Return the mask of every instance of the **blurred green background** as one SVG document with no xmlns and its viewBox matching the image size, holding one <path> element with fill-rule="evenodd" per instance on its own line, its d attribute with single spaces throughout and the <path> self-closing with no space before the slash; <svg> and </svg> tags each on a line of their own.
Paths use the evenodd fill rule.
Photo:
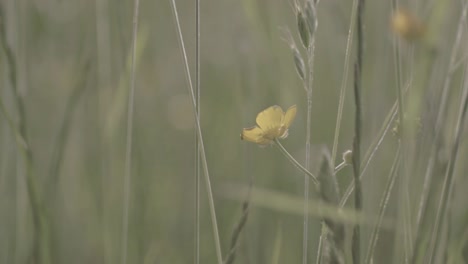
<svg viewBox="0 0 468 264">
<path fill-rule="evenodd" d="M 34 175 L 44 207 L 51 241 L 51 253 L 54 263 L 119 263 L 121 256 L 127 98 L 130 81 L 130 69 L 133 1 L 1 0 L 7 40 L 16 56 L 18 87 L 25 104 L 27 136 L 33 156 Z M 214 195 L 223 254 L 228 250 L 232 230 L 240 217 L 242 198 L 230 199 L 223 190 L 237 191 L 234 184 L 249 185 L 302 198 L 304 177 L 275 147 L 262 148 L 239 139 L 242 128 L 254 125 L 257 113 L 275 103 L 285 109 L 294 104 L 298 105 L 298 114 L 283 144 L 298 161 L 304 163 L 307 101 L 305 92 L 295 70 L 292 54 L 282 32 L 288 27 L 300 47 L 292 1 L 280 0 L 205 1 L 201 0 L 201 124 Z M 140 4 L 135 95 L 128 248 L 128 263 L 192 263 L 194 258 L 195 134 L 193 115 L 170 1 L 142 0 Z M 323 145 L 332 148 L 351 12 L 352 1 L 321 0 L 318 6 L 312 118 L 312 172 Z M 391 12 L 391 1 L 367 1 L 365 19 L 365 56 L 363 82 L 363 154 L 371 143 L 396 99 L 392 35 L 389 24 Z M 15 144 L 14 136 L 2 114 L 0 127 L 0 263 L 31 263 L 34 232 L 23 161 Z M 279 263 L 300 263 L 302 256 L 302 215 L 253 205 L 237 251 L 237 263 L 271 263 L 273 254 L 279 254 Z M 398 139 L 388 134 L 367 171 L 370 176 L 363 182 L 365 212 L 375 215 Z M 195 65 L 195 1 L 176 1 L 193 78 Z M 336 164 L 341 163 L 341 153 L 352 147 L 354 116 L 351 63 L 347 85 L 347 91 Z M 201 263 L 215 263 L 215 251 L 204 182 L 201 178 Z M 10 70 L 3 49 L 0 58 L 2 100 L 9 114 L 16 119 L 18 115 L 8 76 Z M 458 1 L 449 1 L 439 39 L 445 39 L 448 55 L 460 14 Z M 389 263 L 393 252 L 393 232 L 382 231 L 377 250 L 378 263 Z M 310 220 L 309 259 L 314 262 L 321 228 L 319 218 L 313 216 Z M 341 189 L 345 188 L 352 180 L 352 168 L 348 167 L 338 174 Z M 395 220 L 398 204 L 397 190 L 391 197 L 388 217 Z M 416 1 L 401 1 L 402 5 L 431 7 Z M 365 242 L 372 227 L 363 225 L 363 237 Z M 456 167 L 459 174 L 467 171 L 465 163 Z M 424 17 L 429 9 L 421 7 L 417 12 Z M 311 199 L 317 199 L 315 188 L 311 187 Z M 466 158 L 466 140 L 460 154 Z M 461 186 L 467 186 L 465 176 Z"/>
</svg>

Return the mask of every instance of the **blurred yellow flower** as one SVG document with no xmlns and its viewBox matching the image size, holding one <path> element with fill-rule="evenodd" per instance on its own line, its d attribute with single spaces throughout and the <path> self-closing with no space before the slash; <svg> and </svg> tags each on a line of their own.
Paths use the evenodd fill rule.
<svg viewBox="0 0 468 264">
<path fill-rule="evenodd" d="M 413 14 L 409 11 L 405 9 L 398 9 L 393 15 L 391 23 L 393 31 L 398 35 L 403 38 L 407 40 L 414 40 L 420 38 L 424 34 L 425 28 L 422 22 Z"/>
<path fill-rule="evenodd" d="M 291 106 L 285 113 L 279 106 L 275 105 L 264 110 L 257 115 L 256 120 L 257 126 L 252 127 L 248 128 L 244 128 L 241 135 L 241 139 L 252 142 L 262 145 L 267 145 L 271 143 L 274 139 L 278 138 L 282 139 L 288 137 L 288 129 L 290 126 L 296 115 L 297 109 L 296 105 Z"/>
</svg>

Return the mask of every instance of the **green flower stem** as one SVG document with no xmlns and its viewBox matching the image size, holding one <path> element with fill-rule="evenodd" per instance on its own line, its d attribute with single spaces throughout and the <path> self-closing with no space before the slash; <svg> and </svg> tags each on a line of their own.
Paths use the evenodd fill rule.
<svg viewBox="0 0 468 264">
<path fill-rule="evenodd" d="M 344 168 L 348 165 L 344 160 L 343 162 L 336 166 L 334 172 L 335 174 L 342 170 Z"/>
<path fill-rule="evenodd" d="M 289 153 L 279 141 L 276 137 L 274 140 L 274 142 L 275 144 L 286 157 L 298 168 L 311 178 L 313 182 L 317 187 L 319 182 L 318 183 L 317 177 L 305 168 Z"/>
</svg>

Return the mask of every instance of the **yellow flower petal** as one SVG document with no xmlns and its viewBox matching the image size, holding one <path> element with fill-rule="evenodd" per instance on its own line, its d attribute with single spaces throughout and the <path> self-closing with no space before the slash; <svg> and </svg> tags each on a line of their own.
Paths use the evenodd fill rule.
<svg viewBox="0 0 468 264">
<path fill-rule="evenodd" d="M 287 128 L 289 128 L 295 118 L 297 112 L 297 108 L 296 105 L 293 105 L 287 110 L 284 116 L 284 118 L 282 122 L 282 125 Z"/>
<path fill-rule="evenodd" d="M 263 130 L 256 126 L 248 128 L 244 128 L 241 135 L 241 140 L 249 141 L 255 143 L 263 145 L 271 144 L 271 140 L 264 137 L 264 135 Z"/>
<path fill-rule="evenodd" d="M 275 105 L 266 109 L 258 114 L 256 120 L 257 125 L 265 132 L 275 128 L 279 128 L 281 125 L 282 120 L 284 116 L 284 113 L 280 106 Z"/>
<path fill-rule="evenodd" d="M 285 114 L 281 108 L 276 105 L 268 108 L 258 114 L 256 119 L 257 125 L 253 127 L 243 129 L 241 136 L 241 139 L 259 144 L 264 145 L 270 144 L 274 139 L 279 138 L 283 138 L 287 137 L 288 133 L 288 129 L 295 117 L 297 112 L 297 107 L 294 105 L 289 108 Z"/>
</svg>

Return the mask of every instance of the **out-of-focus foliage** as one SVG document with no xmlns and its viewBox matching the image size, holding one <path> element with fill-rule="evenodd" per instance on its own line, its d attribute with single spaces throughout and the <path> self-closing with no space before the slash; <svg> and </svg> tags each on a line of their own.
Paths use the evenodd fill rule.
<svg viewBox="0 0 468 264">
<path fill-rule="evenodd" d="M 121 254 L 124 159 L 125 155 L 126 96 L 129 85 L 133 1 L 2 0 L 6 34 L 16 57 L 18 86 L 25 103 L 27 135 L 33 155 L 34 174 L 47 217 L 53 263 L 119 263 Z M 201 0 L 201 124 L 215 199 L 222 249 L 227 250 L 232 229 L 241 216 L 241 201 L 227 197 L 222 190 L 230 183 L 253 186 L 302 198 L 304 175 L 273 147 L 262 147 L 239 140 L 242 128 L 251 125 L 257 113 L 271 105 L 297 105 L 297 115 L 283 144 L 300 162 L 304 162 L 307 101 L 288 43 L 283 40 L 281 28 L 288 27 L 299 44 L 296 17 L 290 1 L 279 0 L 207 1 Z M 184 69 L 169 1 L 142 0 L 140 8 L 135 100 L 131 189 L 129 218 L 128 263 L 192 263 L 194 256 L 194 208 L 195 128 Z M 322 146 L 332 147 L 352 1 L 321 1 L 316 8 L 317 21 L 312 120 L 312 165 L 317 168 Z M 390 1 L 367 1 L 363 85 L 363 154 L 372 142 L 396 99 Z M 25 179 L 25 170 L 11 131 L 3 115 L 0 119 L 0 263 L 27 263 L 31 256 L 33 226 Z M 302 215 L 279 208 L 253 205 L 237 252 L 236 263 L 299 263 L 302 256 Z M 375 217 L 398 142 L 398 135 L 385 137 L 363 180 L 364 212 Z M 462 162 L 467 156 L 466 140 L 462 139 L 455 171 L 457 182 L 449 211 L 453 242 L 450 259 L 459 260 L 466 241 L 467 216 L 466 209 L 467 166 Z M 438 66 L 430 78 L 440 84 L 447 74 L 450 54 L 461 9 L 459 1 L 451 1 L 443 12 L 443 30 L 438 30 Z M 177 1 L 191 69 L 195 69 L 195 1 Z M 201 181 L 201 263 L 215 263 L 214 243 L 203 181 Z M 350 149 L 353 135 L 353 112 L 352 89 L 348 89 L 337 153 Z M 8 76 L 9 68 L 2 49 L 0 56 L 1 99 L 9 112 L 16 119 L 17 113 Z M 394 229 L 381 231 L 373 263 L 391 263 L 394 252 Z M 455 123 L 463 74 L 461 66 L 454 71 L 449 107 L 446 116 L 449 124 Z M 402 79 L 407 82 L 414 68 L 410 58 L 422 50 L 420 46 L 402 42 L 402 56 L 404 60 Z M 316 254 L 321 227 L 321 216 L 311 214 L 309 247 L 311 262 Z M 393 190 L 386 215 L 391 220 L 397 219 L 400 190 Z M 348 166 L 337 174 L 341 194 L 351 181 L 353 171 Z M 422 1 L 400 1 L 412 7 L 419 5 L 418 14 L 424 16 L 429 7 Z M 57 174 L 51 173 L 55 148 L 62 148 Z M 362 229 L 365 250 L 372 225 L 365 220 Z M 66 115 L 70 99 L 78 88 L 84 90 Z M 60 141 L 60 129 L 64 123 L 68 128 L 64 140 Z M 312 199 L 319 200 L 316 190 L 311 186 Z M 417 201 L 419 189 L 408 197 Z M 422 186 L 422 180 L 418 178 L 411 186 Z M 463 60 L 468 52 L 465 48 L 459 57 Z M 452 134 L 447 133 L 445 140 L 451 142 Z M 448 153 L 442 151 L 437 157 L 444 158 Z M 434 181 L 442 181 L 442 176 L 436 176 Z"/>
</svg>

